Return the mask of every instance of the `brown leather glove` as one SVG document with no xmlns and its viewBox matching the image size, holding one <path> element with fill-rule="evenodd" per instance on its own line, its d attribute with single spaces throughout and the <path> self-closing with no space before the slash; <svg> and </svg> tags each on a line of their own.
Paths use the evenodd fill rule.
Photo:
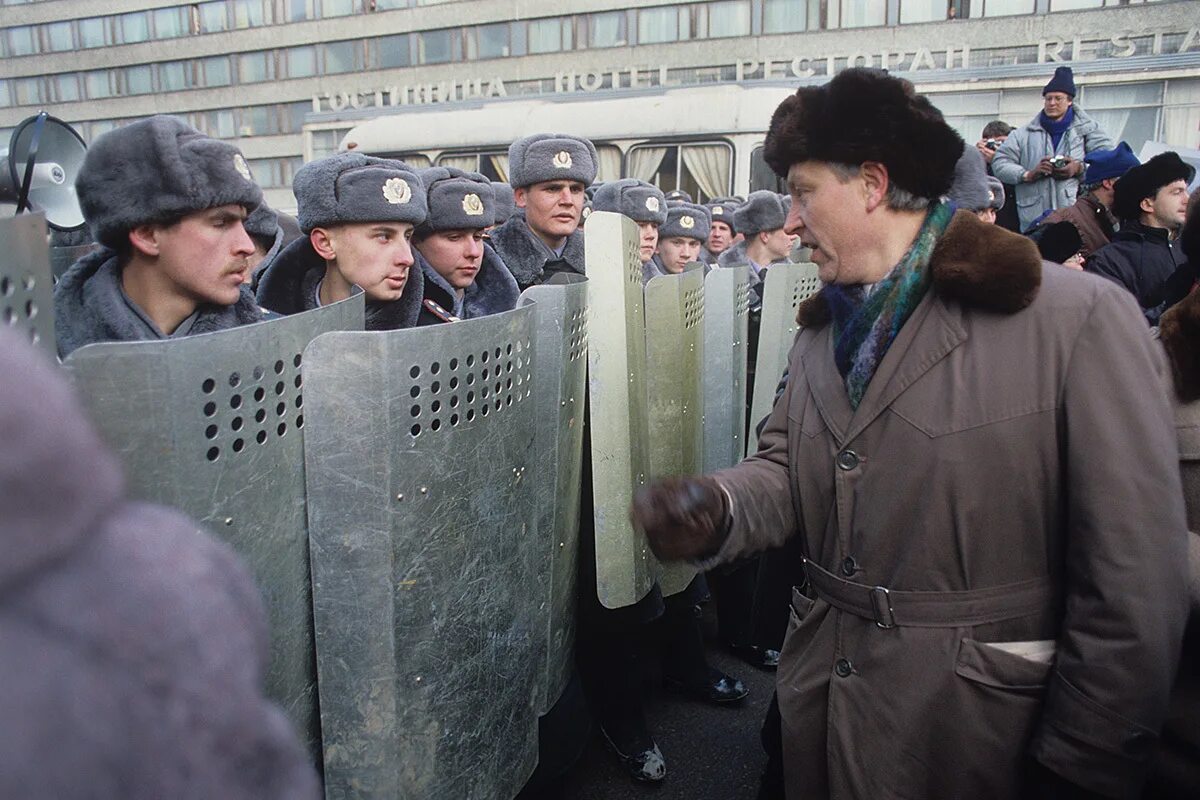
<svg viewBox="0 0 1200 800">
<path fill-rule="evenodd" d="M 712 477 L 669 477 L 639 491 L 634 499 L 631 516 L 634 525 L 644 531 L 651 548 L 659 559 L 667 561 L 699 559 L 713 556 L 717 553 L 728 535 L 731 521 L 726 494 Z"/>
</svg>

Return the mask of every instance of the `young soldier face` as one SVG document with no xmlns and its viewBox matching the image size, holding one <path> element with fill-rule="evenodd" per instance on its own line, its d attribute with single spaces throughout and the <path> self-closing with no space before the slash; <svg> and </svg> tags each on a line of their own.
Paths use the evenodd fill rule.
<svg viewBox="0 0 1200 800">
<path fill-rule="evenodd" d="M 238 302 L 242 283 L 249 277 L 249 258 L 254 252 L 254 243 L 243 227 L 247 212 L 241 205 L 227 205 L 189 214 L 173 225 L 152 228 L 158 266 L 175 292 L 198 303 L 228 306 Z"/>
<path fill-rule="evenodd" d="M 637 222 L 640 235 L 640 248 L 639 253 L 641 261 L 644 263 L 648 261 L 654 256 L 658 242 L 658 227 L 657 223 L 651 222 Z"/>
<path fill-rule="evenodd" d="M 669 237 L 658 243 L 658 253 L 666 270 L 672 274 L 682 272 L 685 266 L 697 258 L 701 245 L 700 240 L 684 237 Z"/>
<path fill-rule="evenodd" d="M 415 245 L 435 271 L 441 276 L 456 290 L 465 289 L 473 283 L 480 269 L 484 251 L 484 231 L 480 229 L 466 229 L 434 232 Z"/>
<path fill-rule="evenodd" d="M 759 233 L 759 236 L 766 235 L 765 243 L 773 261 L 786 259 L 790 252 L 792 245 L 797 236 L 787 233 L 786 228 L 781 228 L 768 232 Z"/>
<path fill-rule="evenodd" d="M 549 181 L 514 190 L 514 201 L 517 206 L 525 209 L 526 220 L 531 229 L 548 238 L 560 239 L 571 235 L 579 225 L 583 206 L 585 200 L 584 185 L 577 181 Z"/>
<path fill-rule="evenodd" d="M 391 301 L 399 299 L 407 282 L 414 260 L 410 247 L 413 225 L 409 223 L 385 222 L 345 224 L 326 231 L 338 270 L 346 281 L 362 288 L 368 299 L 379 301 Z"/>
<path fill-rule="evenodd" d="M 1187 183 L 1183 180 L 1178 180 L 1160 188 L 1153 198 L 1147 198 L 1142 201 L 1141 206 L 1142 210 L 1152 215 L 1154 225 L 1171 230 L 1178 229 L 1185 221 L 1189 196 L 1187 192 Z"/>
<path fill-rule="evenodd" d="M 713 220 L 711 224 L 710 232 L 707 244 L 709 250 L 713 255 L 717 255 L 725 251 L 731 245 L 733 238 L 732 230 L 729 225 L 721 221 Z"/>
</svg>

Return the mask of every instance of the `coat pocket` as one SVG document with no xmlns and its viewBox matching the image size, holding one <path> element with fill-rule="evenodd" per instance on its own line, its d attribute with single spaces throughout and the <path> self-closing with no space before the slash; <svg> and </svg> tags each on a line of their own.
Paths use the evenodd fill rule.
<svg viewBox="0 0 1200 800">
<path fill-rule="evenodd" d="M 1054 663 L 1055 643 L 1049 640 L 1039 641 L 986 643 L 971 639 L 963 639 L 960 643 L 955 670 L 958 675 L 971 681 L 995 688 L 1026 692 L 1036 692 L 1045 689 Z"/>
</svg>

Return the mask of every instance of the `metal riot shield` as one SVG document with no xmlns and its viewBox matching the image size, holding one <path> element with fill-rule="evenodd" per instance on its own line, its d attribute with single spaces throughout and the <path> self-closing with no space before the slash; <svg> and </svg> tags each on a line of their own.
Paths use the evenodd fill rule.
<svg viewBox="0 0 1200 800">
<path fill-rule="evenodd" d="M 530 287 L 522 294 L 522 304 L 533 301 L 535 316 L 534 347 L 535 354 L 533 403 L 536 426 L 536 458 L 532 467 L 534 504 L 538 512 L 538 540 L 541 544 L 538 565 L 539 618 L 546 619 L 544 675 L 539 682 L 537 714 L 546 714 L 562 694 L 571 676 L 576 625 L 575 603 L 576 599 L 582 448 L 587 366 L 588 329 L 587 278 L 560 272 L 547 284 Z"/>
<path fill-rule="evenodd" d="M 386 332 L 333 333 L 316 339 L 306 351 L 304 372 L 309 419 L 305 448 L 326 798 L 510 798 L 523 786 L 537 763 L 536 687 L 543 665 L 533 663 L 546 625 L 537 618 L 538 511 L 535 506 L 538 454 L 535 449 L 535 304 L 504 313 L 450 324 Z"/>
<path fill-rule="evenodd" d="M 703 471 L 708 473 L 734 465 L 744 456 L 745 408 L 747 368 L 750 267 L 744 266 L 712 270 L 705 279 L 704 352 L 703 372 L 704 412 L 704 454 Z"/>
<path fill-rule="evenodd" d="M 631 606 L 651 591 L 659 567 L 643 535 L 632 526 L 629 513 L 635 491 L 646 483 L 650 468 L 647 399 L 645 380 L 646 351 L 639 235 L 634 221 L 612 212 L 594 212 L 589 216 L 585 248 L 591 317 L 601 322 L 590 331 L 588 342 L 591 462 L 594 500 L 595 551 L 598 598 L 606 608 Z"/>
<path fill-rule="evenodd" d="M 302 391 L 301 364 L 305 345 L 322 332 L 363 327 L 364 307 L 362 294 L 342 302 L 301 314 L 213 333 L 177 339 L 89 344 L 71 353 L 65 362 L 101 434 L 120 456 L 134 497 L 175 507 L 195 518 L 230 544 L 250 567 L 265 598 L 269 616 L 271 649 L 267 693 L 281 705 L 316 754 L 320 750 L 303 460 L 307 391 Z"/>
<path fill-rule="evenodd" d="M 745 456 L 753 455 L 757 449 L 757 437 L 754 432 L 759 422 L 770 414 L 779 382 L 787 365 L 787 357 L 798 329 L 796 317 L 799 304 L 821 289 L 817 266 L 811 263 L 778 263 L 769 268 L 765 279 L 761 321 L 752 402 Z"/>
<path fill-rule="evenodd" d="M 650 479 L 699 473 L 703 468 L 703 409 L 704 321 L 706 316 L 705 279 L 702 265 L 690 265 L 683 273 L 653 277 L 645 287 L 647 405 L 649 425 Z M 668 596 L 685 590 L 698 571 L 686 563 L 662 564 L 660 584 L 663 595 Z"/>
<path fill-rule="evenodd" d="M 0 288 L 0 325 L 19 330 L 26 339 L 57 357 L 55 339 L 52 291 L 53 281 L 49 258 L 48 233 L 44 215 L 39 213 L 0 219 Z"/>
</svg>

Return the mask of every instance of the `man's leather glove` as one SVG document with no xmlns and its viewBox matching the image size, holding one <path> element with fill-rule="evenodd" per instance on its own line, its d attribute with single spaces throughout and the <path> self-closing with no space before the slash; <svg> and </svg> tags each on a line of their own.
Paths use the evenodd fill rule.
<svg viewBox="0 0 1200 800">
<path fill-rule="evenodd" d="M 710 557 L 717 553 L 728 536 L 731 520 L 727 497 L 717 481 L 708 476 L 667 478 L 639 491 L 634 499 L 631 516 L 634 525 L 644 532 L 651 548 L 658 558 L 665 561 L 692 560 Z"/>
</svg>

